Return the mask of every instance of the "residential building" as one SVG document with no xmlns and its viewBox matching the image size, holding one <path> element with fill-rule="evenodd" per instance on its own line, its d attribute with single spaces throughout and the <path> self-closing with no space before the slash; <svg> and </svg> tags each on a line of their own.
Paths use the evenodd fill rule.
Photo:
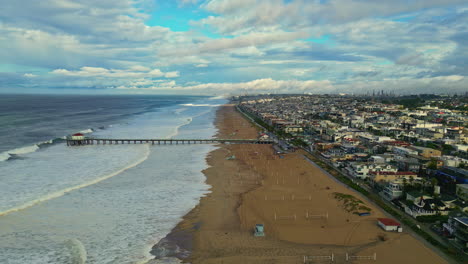
<svg viewBox="0 0 468 264">
<path fill-rule="evenodd" d="M 415 146 L 408 147 L 413 150 L 417 151 L 417 154 L 423 157 L 427 158 L 436 157 L 440 157 L 442 154 L 442 152 L 438 150 L 430 148 Z"/>
<path fill-rule="evenodd" d="M 444 223 L 443 226 L 444 230 L 454 237 L 453 244 L 457 247 L 462 250 L 466 253 L 468 253 L 468 217 L 450 217 L 447 223 Z"/>
<path fill-rule="evenodd" d="M 457 184 L 456 187 L 456 196 L 460 199 L 461 199 L 466 202 L 467 200 L 468 202 L 468 184 Z"/>
<path fill-rule="evenodd" d="M 393 182 L 391 182 L 386 186 L 385 186 L 383 190 L 380 194 L 383 198 L 390 201 L 401 197 L 403 196 L 403 189 L 401 185 Z"/>
<path fill-rule="evenodd" d="M 417 174 L 413 172 L 409 171 L 395 171 L 397 172 L 389 171 L 373 171 L 369 173 L 369 178 L 371 181 L 375 183 L 380 182 L 391 182 L 396 180 L 405 179 L 409 181 L 417 181 L 422 179 L 418 177 L 417 178 Z"/>
<path fill-rule="evenodd" d="M 379 163 L 359 162 L 355 162 L 357 163 L 352 163 L 351 166 L 347 167 L 348 173 L 352 176 L 358 178 L 364 179 L 368 178 L 369 173 L 378 171 L 381 172 L 397 172 L 398 170 L 396 167 L 389 164 L 383 163 Z"/>
</svg>

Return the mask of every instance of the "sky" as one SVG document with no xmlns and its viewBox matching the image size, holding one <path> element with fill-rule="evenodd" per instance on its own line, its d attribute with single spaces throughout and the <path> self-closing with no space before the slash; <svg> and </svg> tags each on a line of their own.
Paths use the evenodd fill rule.
<svg viewBox="0 0 468 264">
<path fill-rule="evenodd" d="M 0 93 L 163 94 L 228 95 L 266 93 L 339 93 L 360 94 L 381 90 L 398 94 L 437 93 L 464 93 L 468 91 L 468 2 L 464 0 L 98 0 L 0 0 Z"/>
</svg>

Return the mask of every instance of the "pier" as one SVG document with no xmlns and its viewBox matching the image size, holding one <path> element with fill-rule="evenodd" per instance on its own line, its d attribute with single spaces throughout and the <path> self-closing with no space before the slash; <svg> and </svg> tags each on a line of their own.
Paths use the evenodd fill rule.
<svg viewBox="0 0 468 264">
<path fill-rule="evenodd" d="M 71 138 L 66 139 L 67 146 L 73 146 L 96 145 L 106 145 L 129 144 L 145 144 L 160 145 L 197 144 L 214 144 L 218 143 L 225 144 L 271 144 L 275 143 L 271 140 L 249 139 L 120 139 L 98 138 L 81 138 L 77 139 Z"/>
</svg>

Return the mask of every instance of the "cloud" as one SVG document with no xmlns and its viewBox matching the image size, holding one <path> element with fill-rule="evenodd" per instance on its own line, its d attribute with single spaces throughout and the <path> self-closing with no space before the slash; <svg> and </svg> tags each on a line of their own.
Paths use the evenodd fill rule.
<svg viewBox="0 0 468 264">
<path fill-rule="evenodd" d="M 404 92 L 421 91 L 464 91 L 468 73 L 468 5 L 466 1 L 450 0 L 383 0 L 379 1 L 361 0 L 207 0 L 203 1 L 191 0 L 165 1 L 156 3 L 152 0 L 48 0 L 40 1 L 19 0 L 3 2 L 0 11 L 0 65 L 1 86 L 20 89 L 24 87 L 84 87 L 88 89 L 110 89 L 131 87 L 133 91 L 143 91 L 210 94 L 216 92 L 257 91 L 323 91 L 363 91 L 367 89 L 399 89 L 404 86 Z M 170 14 L 165 27 L 154 24 L 160 14 Z M 187 23 L 188 31 L 171 31 L 172 24 Z"/>
<path fill-rule="evenodd" d="M 137 67 L 134 66 L 129 69 L 124 70 L 116 69 L 107 69 L 99 67 L 81 67 L 80 70 L 71 71 L 64 69 L 56 69 L 51 72 L 52 74 L 57 75 L 76 77 L 93 77 L 116 78 L 160 78 L 158 77 L 172 78 L 179 77 L 179 72 L 169 72 L 165 73 L 158 69 L 154 69 L 152 70 L 146 67 L 139 66 Z"/>
<path fill-rule="evenodd" d="M 242 48 L 257 49 L 255 47 L 269 44 L 286 42 L 300 38 L 304 38 L 308 37 L 308 34 L 304 32 L 272 32 L 268 33 L 253 33 L 233 38 L 228 38 L 216 39 L 197 44 L 184 44 L 187 46 L 171 47 L 168 49 L 159 51 L 159 56 L 193 56 L 191 55 L 219 52 L 226 50 L 240 49 Z"/>
<path fill-rule="evenodd" d="M 23 76 L 28 78 L 32 78 L 37 77 L 37 75 L 29 73 L 25 73 Z"/>
<path fill-rule="evenodd" d="M 397 58 L 395 62 L 398 64 L 415 65 L 420 65 L 424 63 L 424 59 L 423 54 L 419 53 L 410 53 L 408 54 L 404 54 Z"/>
<path fill-rule="evenodd" d="M 417 79 L 393 79 L 377 81 L 360 81 L 349 83 L 334 83 L 328 80 L 317 81 L 313 80 L 275 80 L 270 78 L 262 79 L 258 79 L 246 82 L 232 83 L 214 83 L 194 84 L 188 83 L 184 86 L 176 85 L 175 81 L 158 83 L 155 85 L 141 88 L 141 90 L 146 90 L 159 91 L 163 92 L 169 90 L 191 94 L 221 94 L 225 95 L 269 93 L 316 93 L 320 94 L 329 93 L 350 93 L 363 94 L 377 90 L 391 91 L 398 94 L 427 93 L 427 92 L 439 94 L 458 92 L 468 84 L 468 79 L 463 76 L 455 76 L 445 76 Z M 134 86 L 122 87 L 118 89 L 139 90 L 140 88 Z"/>
<path fill-rule="evenodd" d="M 355 21 L 366 18 L 390 16 L 406 12 L 412 12 L 428 8 L 435 8 L 449 5 L 466 4 L 466 1 L 460 0 L 429 0 L 425 1 L 387 0 L 374 1 L 370 0 L 335 0 L 321 1 L 299 0 L 286 1 L 280 0 L 241 0 L 237 1 L 223 0 L 211 0 L 202 6 L 208 11 L 219 15 L 217 16 L 211 16 L 198 21 L 198 25 L 204 25 L 213 27 L 219 32 L 223 34 L 237 34 L 241 32 L 249 32 L 274 27 L 278 27 L 278 25 L 286 26 L 297 29 L 315 25 L 341 23 Z"/>
<path fill-rule="evenodd" d="M 167 78 L 174 78 L 179 77 L 179 72 L 177 71 L 173 71 L 175 72 L 167 72 L 164 76 Z"/>
<path fill-rule="evenodd" d="M 290 91 L 303 92 L 308 91 L 310 92 L 329 89 L 333 87 L 329 81 L 320 81 L 310 80 L 306 81 L 292 80 L 274 80 L 270 78 L 265 79 L 259 79 L 247 82 L 235 83 L 209 83 L 183 87 L 177 87 L 178 89 L 195 91 L 199 90 L 210 91 L 221 91 L 225 93 L 258 93 L 262 92 L 266 93 L 283 92 L 292 92 Z"/>
</svg>

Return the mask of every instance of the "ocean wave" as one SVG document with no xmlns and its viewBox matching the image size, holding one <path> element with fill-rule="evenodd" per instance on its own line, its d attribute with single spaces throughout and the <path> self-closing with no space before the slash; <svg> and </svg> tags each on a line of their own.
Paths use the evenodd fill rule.
<svg viewBox="0 0 468 264">
<path fill-rule="evenodd" d="M 91 128 L 88 128 L 88 129 L 80 131 L 79 132 L 79 133 L 86 134 L 92 133 L 95 131 Z"/>
<path fill-rule="evenodd" d="M 77 239 L 71 239 L 66 242 L 66 246 L 69 248 L 71 255 L 72 259 L 71 263 L 78 264 L 85 264 L 87 259 L 87 253 L 85 247 L 81 241 Z"/>
<path fill-rule="evenodd" d="M 173 112 L 178 115 L 188 109 L 186 108 L 180 108 L 178 109 L 177 109 Z"/>
<path fill-rule="evenodd" d="M 222 95 L 218 96 L 210 97 L 209 100 L 215 100 L 222 99 L 226 99 L 229 97 L 225 95 Z"/>
<path fill-rule="evenodd" d="M 179 133 L 180 128 L 184 126 L 189 125 L 193 120 L 193 118 L 187 118 L 187 122 L 181 124 L 175 127 L 172 133 L 165 137 L 168 139 L 170 139 L 176 137 Z"/>
<path fill-rule="evenodd" d="M 41 148 L 50 145 L 57 143 L 59 143 L 66 139 L 66 137 L 61 137 L 63 138 L 58 138 L 45 141 L 41 142 L 31 145 L 14 149 L 8 150 L 1 153 L 0 154 L 0 162 L 3 161 L 7 161 L 13 158 L 12 157 L 12 156 L 16 156 L 23 155 L 35 152 Z"/>
<path fill-rule="evenodd" d="M 35 152 L 41 148 L 50 145 L 57 143 L 61 143 L 64 140 L 66 140 L 67 136 L 63 136 L 63 137 L 52 139 L 45 141 L 37 143 L 31 145 L 18 148 L 5 151 L 0 153 L 0 162 L 5 161 L 11 160 L 12 159 L 12 155 L 23 155 Z M 79 132 L 79 133 L 86 134 L 93 133 L 95 129 L 89 128 Z"/>
<path fill-rule="evenodd" d="M 182 106 L 186 106 L 201 107 L 218 107 L 222 105 L 217 104 L 214 105 L 210 104 L 194 104 L 188 103 L 190 104 L 181 104 Z"/>
<path fill-rule="evenodd" d="M 167 136 L 166 135 L 166 139 L 171 139 L 175 137 L 179 134 L 179 131 L 181 127 L 189 125 L 193 120 L 193 119 L 201 116 L 206 114 L 210 112 L 211 111 L 205 111 L 203 112 L 202 112 L 197 115 L 187 118 L 187 122 L 185 122 L 175 127 L 173 131 L 174 132 Z"/>
<path fill-rule="evenodd" d="M 149 145 L 146 145 L 146 150 L 145 154 L 142 158 L 126 167 L 104 176 L 85 183 L 70 187 L 51 193 L 47 195 L 31 201 L 25 203 L 25 204 L 0 212 L 0 216 L 2 216 L 29 208 L 41 203 L 54 199 L 61 197 L 67 193 L 87 187 L 98 183 L 113 177 L 121 173 L 142 163 L 149 157 L 150 153 L 150 149 Z"/>
<path fill-rule="evenodd" d="M 0 153 L 0 162 L 2 161 L 6 161 L 10 159 L 11 157 L 11 155 L 6 152 L 2 152 L 4 153 Z"/>
</svg>

